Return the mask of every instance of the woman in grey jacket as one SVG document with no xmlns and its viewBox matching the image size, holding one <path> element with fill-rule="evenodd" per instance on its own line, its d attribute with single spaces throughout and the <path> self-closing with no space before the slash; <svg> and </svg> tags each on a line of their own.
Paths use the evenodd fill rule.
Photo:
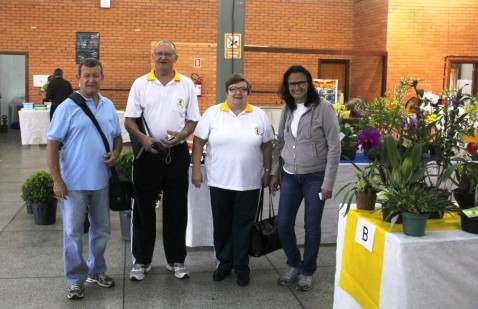
<svg viewBox="0 0 478 309">
<path fill-rule="evenodd" d="M 324 99 L 320 97 L 313 84 L 310 72 L 300 65 L 294 65 L 285 72 L 280 90 L 280 94 L 286 105 L 282 110 L 276 145 L 273 152 L 272 177 L 270 184 L 271 191 L 276 192 L 279 182 L 279 174 L 281 178 L 278 220 L 279 233 L 283 249 L 287 257 L 288 271 L 277 280 L 280 285 L 289 285 L 298 280 L 297 289 L 303 291 L 309 290 L 312 285 L 312 277 L 317 267 L 317 259 L 321 237 L 321 222 L 325 201 L 331 197 L 340 158 L 340 144 L 338 119 L 331 104 Z M 298 249 L 294 227 L 297 213 L 303 199 L 305 203 L 304 217 L 305 229 L 305 239 L 303 257 Z"/>
</svg>

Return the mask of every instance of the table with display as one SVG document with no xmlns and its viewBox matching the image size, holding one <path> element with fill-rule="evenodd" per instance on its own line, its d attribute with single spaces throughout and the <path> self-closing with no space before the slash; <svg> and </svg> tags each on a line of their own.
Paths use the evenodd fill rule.
<svg viewBox="0 0 478 309">
<path fill-rule="evenodd" d="M 22 145 L 43 144 L 47 144 L 47 133 L 50 122 L 49 114 L 49 110 L 27 110 L 23 109 L 18 112 L 19 116 Z M 124 127 L 124 111 L 117 111 L 121 129 L 122 133 L 123 142 L 130 142 L 130 138 L 128 133 Z"/>
<path fill-rule="evenodd" d="M 344 219 L 343 212 L 339 216 L 337 243 L 337 256 L 334 299 L 334 308 L 340 309 L 357 308 L 477 308 L 478 304 L 478 269 L 477 265 L 478 249 L 478 235 L 464 232 L 460 228 L 460 219 L 458 214 L 445 214 L 444 219 L 428 219 L 425 237 L 412 237 L 402 234 L 402 224 L 391 225 L 382 220 L 381 212 L 360 211 L 352 209 Z"/>
</svg>

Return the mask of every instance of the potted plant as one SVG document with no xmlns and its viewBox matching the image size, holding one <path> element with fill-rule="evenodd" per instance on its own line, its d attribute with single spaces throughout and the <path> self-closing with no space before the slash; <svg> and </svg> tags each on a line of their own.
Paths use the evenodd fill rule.
<svg viewBox="0 0 478 309">
<path fill-rule="evenodd" d="M 345 215 L 349 212 L 354 195 L 355 197 L 357 210 L 374 210 L 377 194 L 380 189 L 377 179 L 376 169 L 376 162 L 362 169 L 352 162 L 353 165 L 357 170 L 352 181 L 342 186 L 335 196 L 337 196 L 345 192 L 342 204 L 340 208 L 341 209 L 346 206 Z"/>
<path fill-rule="evenodd" d="M 478 201 L 478 162 L 465 160 L 461 158 L 455 158 L 456 162 L 448 167 L 443 174 L 443 180 L 449 180 L 457 187 L 452 190 L 454 198 L 462 209 L 472 208 L 476 205 L 475 201 Z"/>
<path fill-rule="evenodd" d="M 53 190 L 53 180 L 52 175 L 44 171 L 37 171 L 24 182 L 21 188 L 21 196 L 24 201 L 31 203 L 35 222 L 38 225 L 45 225 L 54 224 L 56 221 L 56 216 L 57 200 L 55 197 Z"/>
<path fill-rule="evenodd" d="M 354 131 L 354 127 L 345 121 L 341 121 L 340 127 L 341 135 L 341 159 L 349 160 L 351 161 L 355 160 L 355 157 L 357 148 L 358 138 Z"/>
<path fill-rule="evenodd" d="M 119 173 L 132 180 L 132 166 L 134 158 L 133 151 L 129 150 L 121 152 L 116 161 L 116 168 Z M 124 240 L 130 240 L 131 210 L 125 210 L 119 212 L 120 220 L 121 233 Z"/>
<path fill-rule="evenodd" d="M 431 212 L 444 212 L 457 211 L 458 209 L 451 201 L 440 194 L 435 189 L 431 189 L 419 184 L 409 186 L 393 187 L 391 186 L 384 189 L 378 193 L 378 198 L 382 201 L 386 203 L 391 216 L 401 214 L 403 222 L 403 231 L 406 235 L 413 236 L 423 236 L 425 231 L 427 220 Z"/>
</svg>

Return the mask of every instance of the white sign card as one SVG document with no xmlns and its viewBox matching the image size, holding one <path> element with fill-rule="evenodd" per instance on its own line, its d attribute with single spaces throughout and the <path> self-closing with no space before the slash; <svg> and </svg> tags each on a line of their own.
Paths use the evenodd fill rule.
<svg viewBox="0 0 478 309">
<path fill-rule="evenodd" d="M 373 250 L 374 237 L 376 229 L 374 225 L 367 221 L 361 218 L 358 218 L 356 230 L 355 235 L 355 241 L 364 247 L 370 252 L 374 251 Z"/>
</svg>

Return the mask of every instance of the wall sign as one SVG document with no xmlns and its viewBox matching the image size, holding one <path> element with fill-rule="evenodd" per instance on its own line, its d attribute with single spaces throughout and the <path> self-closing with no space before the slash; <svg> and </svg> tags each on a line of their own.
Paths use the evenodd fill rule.
<svg viewBox="0 0 478 309">
<path fill-rule="evenodd" d="M 99 46 L 100 32 L 76 32 L 76 62 L 77 64 L 86 58 L 90 58 L 99 59 Z"/>
</svg>

